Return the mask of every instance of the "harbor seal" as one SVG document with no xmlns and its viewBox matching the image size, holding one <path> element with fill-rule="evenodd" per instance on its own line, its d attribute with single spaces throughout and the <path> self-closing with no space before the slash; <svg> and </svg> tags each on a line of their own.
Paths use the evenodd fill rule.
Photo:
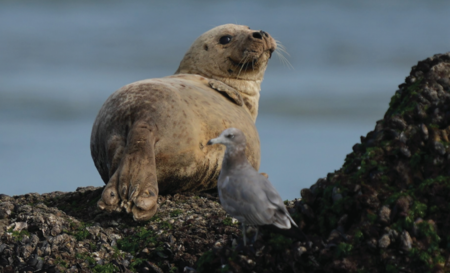
<svg viewBox="0 0 450 273">
<path fill-rule="evenodd" d="M 227 24 L 212 29 L 197 38 L 185 55 L 174 75 L 162 78 L 143 80 L 129 84 L 119 89 L 108 98 L 101 108 L 94 123 L 91 136 L 91 154 L 96 167 L 106 185 L 98 204 L 100 208 L 109 211 L 119 211 L 123 209 L 132 214 L 136 221 L 150 219 L 157 211 L 157 200 L 158 194 L 205 190 L 215 187 L 223 156 L 223 148 L 206 146 L 207 141 L 229 127 L 238 128 L 244 132 L 249 140 L 246 147 L 248 159 L 255 169 L 259 169 L 260 159 L 260 143 L 258 133 L 254 124 L 257 116 L 260 87 L 268 61 L 276 48 L 276 41 L 266 32 L 252 30 L 246 26 Z"/>
</svg>

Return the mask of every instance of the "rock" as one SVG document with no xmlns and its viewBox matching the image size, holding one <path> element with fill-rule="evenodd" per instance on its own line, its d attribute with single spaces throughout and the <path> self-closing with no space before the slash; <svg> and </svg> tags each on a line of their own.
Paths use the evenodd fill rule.
<svg viewBox="0 0 450 273">
<path fill-rule="evenodd" d="M 198 272 L 193 268 L 189 267 L 186 266 L 185 268 L 184 266 L 183 273 L 194 273 Z"/>
<path fill-rule="evenodd" d="M 419 236 L 419 229 L 418 225 L 423 222 L 423 219 L 421 218 L 417 218 L 414 222 L 412 231 L 414 236 L 416 237 Z"/>
<path fill-rule="evenodd" d="M 450 222 L 445 220 L 448 214 L 448 196 L 450 192 L 450 158 L 449 154 L 450 117 L 450 53 L 436 55 L 421 62 L 412 68 L 410 75 L 394 94 L 383 120 L 377 121 L 374 130 L 361 137 L 361 142 L 353 145 L 351 153 L 346 156 L 344 165 L 340 169 L 328 174 L 326 178 L 316 182 L 310 189 L 314 191 L 314 202 L 308 205 L 315 217 L 311 218 L 303 213 L 299 219 L 305 234 L 321 234 L 316 244 L 325 246 L 319 248 L 321 263 L 324 272 L 332 272 L 344 257 L 351 261 L 359 261 L 358 270 L 367 270 L 375 272 L 390 271 L 394 268 L 406 272 L 424 272 L 443 265 L 434 258 L 427 259 L 426 257 L 450 257 L 450 251 L 445 246 L 448 242 L 446 230 L 450 229 Z M 344 215 L 348 216 L 346 225 L 339 225 L 339 221 Z M 412 253 L 400 255 L 396 247 L 402 252 L 414 249 Z M 306 212 L 301 206 L 296 206 L 298 212 Z M 387 268 L 385 264 L 393 264 L 393 268 Z M 409 232 L 413 232 L 415 238 L 409 237 Z M 340 237 L 337 232 L 348 233 Z M 374 260 L 384 262 L 378 264 Z"/>
<path fill-rule="evenodd" d="M 340 241 L 341 239 L 341 234 L 338 230 L 334 229 L 336 230 L 332 230 L 330 234 L 327 239 L 327 242 L 330 243 L 336 243 Z"/>
<path fill-rule="evenodd" d="M 393 128 L 401 130 L 404 130 L 407 126 L 406 122 L 400 117 L 399 116 L 395 116 L 391 118 L 391 121 Z"/>
<path fill-rule="evenodd" d="M 334 203 L 335 203 L 343 198 L 341 193 L 340 192 L 339 188 L 335 187 L 334 186 L 332 193 L 332 198 Z"/>
<path fill-rule="evenodd" d="M 44 264 L 44 260 L 42 258 L 35 254 L 33 254 L 30 257 L 29 261 L 28 259 L 28 265 L 32 267 L 34 272 L 42 269 Z"/>
<path fill-rule="evenodd" d="M 14 225 L 13 231 L 19 232 L 23 230 L 24 229 L 26 230 L 28 228 L 28 224 L 25 222 L 16 222 Z"/>
<path fill-rule="evenodd" d="M 390 221 L 390 217 L 391 211 L 388 206 L 384 206 L 380 209 L 379 216 L 380 222 L 384 224 L 388 224 Z"/>
<path fill-rule="evenodd" d="M 411 153 L 408 148 L 409 147 L 403 146 L 400 148 L 400 152 L 403 153 L 401 154 L 407 158 L 410 158 L 411 157 Z"/>
<path fill-rule="evenodd" d="M 396 241 L 397 240 L 399 236 L 398 232 L 394 229 L 392 229 L 386 228 L 385 231 L 389 236 L 389 240 L 390 238 L 391 243 Z"/>
<path fill-rule="evenodd" d="M 315 196 L 311 190 L 304 188 L 306 189 L 302 189 L 300 193 L 302 198 L 302 200 L 305 204 L 309 204 L 309 205 L 313 204 L 315 200 Z"/>
<path fill-rule="evenodd" d="M 379 240 L 378 242 L 378 246 L 382 249 L 386 249 L 390 244 L 391 242 L 388 234 L 384 234 Z"/>
<path fill-rule="evenodd" d="M 357 269 L 357 265 L 353 262 L 348 259 L 345 258 L 340 261 L 334 261 L 332 267 L 335 270 L 337 270 L 337 272 L 355 272 Z"/>
<path fill-rule="evenodd" d="M 434 144 L 434 148 L 437 153 L 441 155 L 445 155 L 446 153 L 446 149 L 443 143 L 439 142 L 440 141 L 435 141 Z"/>
<path fill-rule="evenodd" d="M 407 197 L 400 197 L 396 202 L 394 210 L 396 212 L 395 215 L 403 218 L 407 216 L 409 211 L 410 206 L 410 202 L 411 198 L 409 196 Z"/>
<path fill-rule="evenodd" d="M 421 123 L 423 124 L 420 124 L 421 131 L 423 139 L 426 140 L 428 139 L 428 129 L 425 124 Z"/>
<path fill-rule="evenodd" d="M 345 226 L 347 223 L 348 219 L 348 215 L 346 214 L 345 214 L 339 219 L 338 224 L 340 226 Z"/>
<path fill-rule="evenodd" d="M 307 251 L 306 247 L 302 246 L 300 246 L 296 248 L 296 252 L 295 254 L 297 259 L 301 257 L 303 254 L 307 252 Z"/>
<path fill-rule="evenodd" d="M 0 203 L 0 219 L 5 219 L 9 217 L 12 213 L 14 209 L 14 207 L 13 203 L 12 203 L 8 201 Z"/>
<path fill-rule="evenodd" d="M 164 273 L 161 268 L 160 268 L 156 265 L 153 263 L 146 261 L 143 267 L 140 271 L 140 272 L 151 273 Z"/>
<path fill-rule="evenodd" d="M 412 243 L 413 243 L 411 238 L 408 232 L 407 231 L 403 231 L 401 234 L 400 241 L 401 239 L 401 248 L 406 251 L 409 251 L 412 247 Z"/>
<path fill-rule="evenodd" d="M 314 218 L 314 213 L 313 209 L 306 204 L 299 203 L 301 204 L 299 205 L 301 210 L 302 214 L 309 218 Z"/>
<path fill-rule="evenodd" d="M 22 268 L 31 271 L 43 270 L 48 273 L 57 270 L 69 272 L 90 272 L 93 265 L 106 266 L 115 261 L 114 269 L 129 273 L 131 269 L 149 272 L 178 272 L 173 268 L 193 267 L 201 254 L 212 247 L 214 242 L 223 237 L 227 237 L 226 232 L 238 236 L 240 230 L 235 221 L 225 224 L 226 214 L 218 203 L 217 193 L 204 198 L 193 194 L 177 194 L 177 202 L 171 201 L 170 196 L 164 197 L 166 205 L 158 211 L 158 217 L 151 221 L 138 224 L 127 215 L 101 215 L 96 212 L 96 203 L 101 193 L 102 188 L 92 188 L 73 193 L 53 193 L 40 195 L 30 194 L 11 199 L 4 197 L 5 202 L 0 205 L 4 212 L 11 209 L 11 213 L 5 213 L 9 218 L 1 219 L 0 223 L 6 222 L 4 230 L 10 230 L 2 236 L 2 244 L 0 244 L 0 272 L 6 271 L 5 266 L 11 265 L 13 269 Z M 137 253 L 147 262 L 138 266 L 130 252 Z M 184 202 L 197 205 L 197 211 L 184 210 Z M 29 205 L 31 199 L 42 201 L 34 206 Z M 9 220 L 15 207 L 17 207 L 16 218 Z M 247 265 L 255 263 L 253 258 L 247 257 Z M 162 267 L 156 265 L 160 260 L 167 261 Z M 182 219 L 189 219 L 185 223 Z"/>
</svg>

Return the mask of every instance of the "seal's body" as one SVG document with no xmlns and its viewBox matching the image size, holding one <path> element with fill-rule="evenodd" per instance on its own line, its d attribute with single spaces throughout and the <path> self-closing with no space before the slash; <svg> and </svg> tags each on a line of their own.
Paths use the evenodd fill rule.
<svg viewBox="0 0 450 273">
<path fill-rule="evenodd" d="M 217 135 L 226 128 L 233 127 L 241 129 L 249 140 L 246 148 L 249 161 L 255 169 L 259 169 L 260 153 L 259 138 L 254 123 L 257 113 L 260 83 L 271 54 L 276 48 L 275 42 L 266 32 L 255 32 L 243 26 L 224 25 L 209 31 L 198 38 L 186 55 L 175 75 L 163 78 L 139 81 L 125 86 L 110 96 L 101 108 L 93 127 L 91 138 L 91 152 L 96 166 L 103 180 L 107 184 L 98 203 L 99 207 L 109 211 L 125 209 L 133 214 L 135 220 L 147 220 L 157 212 L 157 194 L 205 190 L 215 186 L 220 171 L 224 148 L 206 146 L 207 141 Z"/>
</svg>

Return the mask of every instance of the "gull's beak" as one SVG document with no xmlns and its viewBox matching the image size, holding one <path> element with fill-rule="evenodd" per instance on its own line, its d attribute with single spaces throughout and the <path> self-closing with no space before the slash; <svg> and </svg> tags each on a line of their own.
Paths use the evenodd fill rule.
<svg viewBox="0 0 450 273">
<path fill-rule="evenodd" d="M 207 145 L 211 145 L 215 144 L 220 143 L 219 138 L 213 138 L 215 139 L 210 139 L 207 143 Z"/>
</svg>

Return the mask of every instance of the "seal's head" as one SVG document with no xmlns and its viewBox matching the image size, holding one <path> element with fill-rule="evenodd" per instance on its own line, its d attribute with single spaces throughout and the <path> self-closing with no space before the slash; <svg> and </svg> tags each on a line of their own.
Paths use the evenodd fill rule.
<svg viewBox="0 0 450 273">
<path fill-rule="evenodd" d="M 192 45 L 185 55 L 176 73 L 196 74 L 221 81 L 235 88 L 244 94 L 253 95 L 260 92 L 260 84 L 263 78 L 268 61 L 276 48 L 276 41 L 266 32 L 259 30 L 251 30 L 248 26 L 230 24 L 226 24 L 214 28 L 201 35 Z"/>
</svg>

